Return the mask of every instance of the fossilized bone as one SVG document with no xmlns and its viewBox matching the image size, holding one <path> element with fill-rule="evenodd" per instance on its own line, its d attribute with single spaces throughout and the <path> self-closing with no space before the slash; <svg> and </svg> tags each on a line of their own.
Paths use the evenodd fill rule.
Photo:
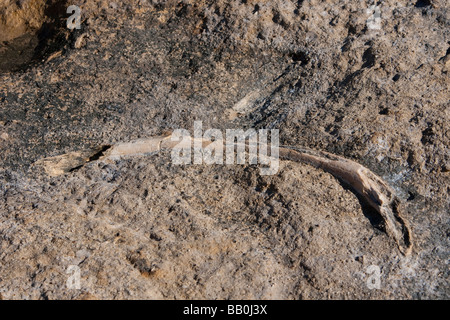
<svg viewBox="0 0 450 320">
<path fill-rule="evenodd" d="M 401 252 L 405 255 L 410 255 L 412 248 L 412 242 L 411 233 L 407 222 L 402 217 L 400 213 L 400 206 L 401 202 L 394 192 L 382 179 L 365 167 L 351 160 L 330 153 L 303 148 L 298 148 L 282 145 L 279 149 L 279 157 L 284 160 L 307 163 L 322 169 L 348 184 L 351 188 L 365 199 L 369 205 L 375 209 L 381 216 L 385 224 L 386 231 L 396 242 Z M 164 149 L 171 149 L 176 146 L 180 146 L 180 142 L 171 141 L 171 133 L 163 136 L 157 136 L 146 139 L 140 139 L 129 142 L 64 154 L 59 156 L 42 159 L 36 162 L 36 166 L 41 164 L 49 175 L 55 176 L 70 172 L 82 166 L 86 163 L 97 160 L 119 158 L 125 156 L 141 155 L 158 152 Z M 202 146 L 206 146 L 213 142 L 206 140 L 200 140 Z M 197 139 L 191 138 L 186 142 L 191 144 Z"/>
</svg>

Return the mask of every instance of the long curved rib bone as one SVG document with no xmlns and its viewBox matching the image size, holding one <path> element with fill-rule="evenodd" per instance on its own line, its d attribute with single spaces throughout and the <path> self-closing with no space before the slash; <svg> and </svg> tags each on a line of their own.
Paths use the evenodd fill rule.
<svg viewBox="0 0 450 320">
<path fill-rule="evenodd" d="M 401 252 L 405 255 L 410 255 L 412 248 L 412 241 L 411 234 L 408 224 L 400 215 L 400 201 L 393 191 L 382 179 L 365 167 L 353 161 L 330 153 L 303 148 L 298 148 L 282 145 L 279 149 L 279 157 L 284 160 L 307 163 L 322 169 L 348 184 L 370 204 L 381 216 L 385 223 L 387 233 L 395 239 Z M 86 163 L 99 159 L 118 158 L 125 156 L 135 156 L 158 152 L 164 149 L 172 149 L 176 146 L 180 146 L 180 142 L 171 141 L 171 134 L 163 136 L 157 136 L 146 139 L 141 139 L 128 142 L 70 153 L 54 157 L 42 159 L 35 163 L 42 166 L 49 175 L 56 176 L 73 170 L 82 166 Z M 212 141 L 191 139 L 183 142 L 190 145 L 195 141 L 200 142 L 204 147 Z"/>
<path fill-rule="evenodd" d="M 397 243 L 401 252 L 405 255 L 410 255 L 412 248 L 412 241 L 410 229 L 406 221 L 400 216 L 400 201 L 393 191 L 382 179 L 365 167 L 356 162 L 330 153 L 303 148 L 295 150 L 291 147 L 281 147 L 279 151 L 280 158 L 293 161 L 308 163 L 314 166 L 318 167 L 340 179 L 349 185 L 359 194 L 380 214 L 385 223 L 387 233 L 391 235 Z"/>
</svg>

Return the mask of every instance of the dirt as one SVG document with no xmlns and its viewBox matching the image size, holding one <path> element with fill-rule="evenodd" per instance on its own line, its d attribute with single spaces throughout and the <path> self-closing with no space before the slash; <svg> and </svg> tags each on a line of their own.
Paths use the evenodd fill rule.
<svg viewBox="0 0 450 320">
<path fill-rule="evenodd" d="M 268 1 L 77 1 L 82 13 L 80 29 L 69 30 L 66 26 L 68 4 L 63 1 L 0 1 L 0 298 L 5 299 L 444 299 L 450 298 L 449 271 L 449 137 L 450 12 L 447 1 L 384 1 L 375 8 L 367 1 Z M 48 157 L 155 136 L 177 129 L 193 130 L 194 121 L 203 121 L 203 128 L 279 129 L 281 144 L 327 151 L 358 162 L 382 177 L 395 191 L 401 200 L 403 216 L 410 224 L 414 244 L 412 254 L 403 256 L 372 209 L 347 185 L 321 169 L 283 160 L 276 175 L 261 176 L 258 165 L 173 165 L 170 152 L 92 161 L 74 171 L 52 177 L 34 163 Z M 74 288 L 69 285 L 74 265 L 80 272 L 80 287 Z M 373 270 L 379 270 L 379 287 L 372 287 Z"/>
</svg>

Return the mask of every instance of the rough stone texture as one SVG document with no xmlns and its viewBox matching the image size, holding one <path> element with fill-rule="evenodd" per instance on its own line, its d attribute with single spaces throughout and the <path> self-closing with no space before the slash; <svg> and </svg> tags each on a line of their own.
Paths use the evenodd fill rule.
<svg viewBox="0 0 450 320">
<path fill-rule="evenodd" d="M 447 1 L 382 1 L 379 31 L 367 27 L 369 2 L 361 1 L 183 1 L 136 1 L 117 2 L 84 0 L 78 2 L 82 10 L 81 30 L 65 30 L 66 3 L 53 0 L 26 21 L 38 21 L 33 25 L 8 23 L 10 1 L 0 2 L 0 160 L 0 299 L 133 299 L 137 298 L 256 299 L 449 299 L 449 125 L 450 13 Z M 411 225 L 415 247 L 410 257 L 402 256 L 368 207 L 346 186 L 315 167 L 284 161 L 277 175 L 261 176 L 256 165 L 172 165 L 170 153 L 126 158 L 115 161 L 94 161 L 73 172 L 51 178 L 32 163 L 46 157 L 156 135 L 168 130 L 181 128 L 192 130 L 194 120 L 203 120 L 203 128 L 279 128 L 281 144 L 326 150 L 360 162 L 387 180 L 403 200 L 404 215 Z M 68 266 L 77 264 L 81 271 L 81 290 L 67 288 Z M 368 266 L 379 265 L 381 272 L 381 289 L 368 289 Z M 39 1 L 12 1 L 19 11 Z M 32 39 L 24 45 L 23 36 Z"/>
</svg>

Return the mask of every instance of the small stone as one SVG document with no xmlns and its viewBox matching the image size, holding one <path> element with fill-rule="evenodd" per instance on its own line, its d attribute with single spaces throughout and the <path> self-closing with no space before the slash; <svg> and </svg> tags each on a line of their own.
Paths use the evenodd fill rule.
<svg viewBox="0 0 450 320">
<path fill-rule="evenodd" d="M 444 64 L 447 68 L 450 68 L 450 54 L 447 54 L 444 58 L 443 60 Z"/>
<path fill-rule="evenodd" d="M 86 33 L 83 34 L 77 38 L 77 39 L 74 46 L 77 49 L 79 49 L 83 47 L 86 43 L 85 36 L 86 38 Z"/>
</svg>

